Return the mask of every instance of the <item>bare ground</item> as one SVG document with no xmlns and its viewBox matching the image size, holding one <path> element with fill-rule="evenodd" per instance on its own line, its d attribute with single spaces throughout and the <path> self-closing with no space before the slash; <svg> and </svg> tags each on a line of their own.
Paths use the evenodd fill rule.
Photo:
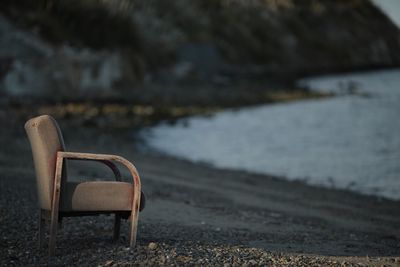
<svg viewBox="0 0 400 267">
<path fill-rule="evenodd" d="M 197 164 L 137 149 L 134 136 L 126 131 L 101 130 L 85 127 L 74 129 L 67 123 L 62 124 L 68 150 L 73 151 L 119 154 L 134 162 L 141 174 L 143 189 L 147 195 L 147 207 L 140 215 L 137 249 L 128 251 L 128 223 L 123 224 L 121 240 L 116 243 L 111 242 L 113 221 L 112 216 L 105 216 L 65 219 L 62 230 L 58 233 L 56 257 L 48 259 L 46 249 L 38 250 L 37 245 L 37 209 L 34 173 L 30 147 L 23 131 L 23 121 L 0 115 L 3 127 L 0 132 L 0 227 L 1 233 L 0 266 L 29 266 L 46 265 L 69 266 L 191 265 L 244 266 L 260 265 L 291 266 L 339 266 L 343 265 L 356 266 L 372 265 L 400 266 L 400 202 L 365 196 L 345 191 L 307 186 L 299 182 L 289 182 L 275 177 L 244 172 L 217 169 L 203 164 Z M 94 163 L 74 163 L 69 165 L 70 177 L 74 179 L 112 178 L 112 172 Z"/>
</svg>

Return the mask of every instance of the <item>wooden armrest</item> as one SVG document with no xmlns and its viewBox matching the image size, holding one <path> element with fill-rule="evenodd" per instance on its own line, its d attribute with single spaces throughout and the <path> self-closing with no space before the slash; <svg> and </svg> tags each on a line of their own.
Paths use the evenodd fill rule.
<svg viewBox="0 0 400 267">
<path fill-rule="evenodd" d="M 125 166 L 129 171 L 131 174 L 133 178 L 133 183 L 136 188 L 140 188 L 141 186 L 140 178 L 138 172 L 136 168 L 131 162 L 124 158 L 116 155 L 102 154 L 85 153 L 71 152 L 60 151 L 58 152 L 57 153 L 57 159 L 61 159 L 82 160 L 86 160 L 103 161 L 101 162 L 107 161 L 111 162 L 113 161 L 118 162 Z"/>
<path fill-rule="evenodd" d="M 105 157 L 98 157 L 101 156 L 107 156 L 107 158 L 110 156 L 114 156 L 112 155 L 107 155 L 97 154 L 85 153 L 67 152 L 63 152 L 59 151 L 57 155 L 58 157 L 59 155 L 63 158 L 69 159 L 72 160 L 84 160 L 97 161 L 102 163 L 109 167 L 113 172 L 116 180 L 121 182 L 121 174 L 117 166 L 109 159 L 105 159 Z"/>
<path fill-rule="evenodd" d="M 139 211 L 141 199 L 141 184 L 139 175 L 137 170 L 135 166 L 130 162 L 124 158 L 116 155 L 98 154 L 84 153 L 70 152 L 58 151 L 57 154 L 55 174 L 52 203 L 52 209 L 51 214 L 52 222 L 51 226 L 53 237 L 56 233 L 55 226 L 57 219 L 59 208 L 59 204 L 61 181 L 62 171 L 64 159 L 77 160 L 89 160 L 100 161 L 108 165 L 110 162 L 113 166 L 112 161 L 119 162 L 127 168 L 131 174 L 133 179 L 133 190 L 132 207 L 131 214 L 130 218 L 132 222 L 131 225 L 131 229 L 130 248 L 134 247 L 136 243 L 137 228 L 138 222 Z M 50 242 L 50 247 L 54 247 L 55 238 L 54 240 Z"/>
</svg>

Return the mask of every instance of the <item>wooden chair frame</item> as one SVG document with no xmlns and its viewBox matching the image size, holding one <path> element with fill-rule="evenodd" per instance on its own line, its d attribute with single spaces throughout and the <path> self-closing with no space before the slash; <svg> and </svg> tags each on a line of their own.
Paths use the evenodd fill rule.
<svg viewBox="0 0 400 267">
<path fill-rule="evenodd" d="M 103 214 L 115 214 L 114 233 L 114 240 L 119 238 L 121 218 L 126 218 L 130 217 L 131 222 L 130 233 L 130 248 L 135 247 L 137 234 L 139 212 L 141 197 L 141 184 L 138 172 L 135 166 L 130 162 L 122 157 L 115 155 L 99 154 L 83 153 L 58 151 L 57 154 L 54 183 L 51 207 L 51 211 L 40 209 L 39 216 L 39 247 L 42 247 L 44 240 L 44 227 L 46 221 L 50 221 L 49 242 L 49 255 L 52 256 L 55 254 L 55 247 L 56 243 L 57 227 L 61 226 L 62 218 L 66 217 L 92 215 Z M 131 211 L 91 211 L 87 212 L 83 211 L 61 212 L 59 210 L 61 187 L 61 181 L 63 172 L 64 160 L 81 160 L 98 161 L 108 166 L 113 172 L 117 181 L 121 181 L 121 174 L 117 167 L 113 162 L 118 162 L 125 166 L 129 171 L 133 179 L 133 190 L 132 207 Z"/>
</svg>

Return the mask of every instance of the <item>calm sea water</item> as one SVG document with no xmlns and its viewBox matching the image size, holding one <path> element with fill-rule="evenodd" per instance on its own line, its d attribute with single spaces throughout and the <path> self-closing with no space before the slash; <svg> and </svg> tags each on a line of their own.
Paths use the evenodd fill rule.
<svg viewBox="0 0 400 267">
<path fill-rule="evenodd" d="M 299 81 L 299 83 L 316 90 L 337 92 L 338 96 L 321 100 L 311 100 L 241 109 L 237 111 L 231 110 L 218 113 L 210 118 L 200 117 L 193 117 L 180 122 L 174 126 L 164 124 L 144 131 L 143 136 L 147 139 L 149 147 L 171 155 L 195 161 L 208 162 L 218 167 L 245 170 L 258 173 L 278 175 L 290 180 L 302 180 L 308 184 L 347 189 L 400 200 L 400 70 L 395 70 L 358 74 L 320 77 Z"/>
</svg>

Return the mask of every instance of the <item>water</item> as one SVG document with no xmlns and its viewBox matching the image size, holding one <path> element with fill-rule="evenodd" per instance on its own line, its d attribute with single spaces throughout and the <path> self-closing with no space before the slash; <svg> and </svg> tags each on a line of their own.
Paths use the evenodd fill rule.
<svg viewBox="0 0 400 267">
<path fill-rule="evenodd" d="M 400 1 L 398 0 L 373 0 L 372 2 L 378 7 L 398 26 L 400 26 Z"/>
<path fill-rule="evenodd" d="M 242 109 L 238 111 L 230 110 L 218 113 L 211 118 L 195 117 L 182 121 L 174 126 L 163 124 L 151 129 L 144 133 L 150 147 L 171 155 L 197 161 L 208 162 L 218 167 L 245 170 L 258 173 L 278 175 L 290 180 L 303 180 L 309 184 L 353 190 L 366 194 L 382 196 L 400 200 L 400 70 L 389 71 L 314 78 L 298 82 L 315 90 L 332 91 L 339 93 L 337 97 L 320 100 L 311 100 Z M 343 94 L 349 90 L 357 88 L 358 94 Z"/>
</svg>

